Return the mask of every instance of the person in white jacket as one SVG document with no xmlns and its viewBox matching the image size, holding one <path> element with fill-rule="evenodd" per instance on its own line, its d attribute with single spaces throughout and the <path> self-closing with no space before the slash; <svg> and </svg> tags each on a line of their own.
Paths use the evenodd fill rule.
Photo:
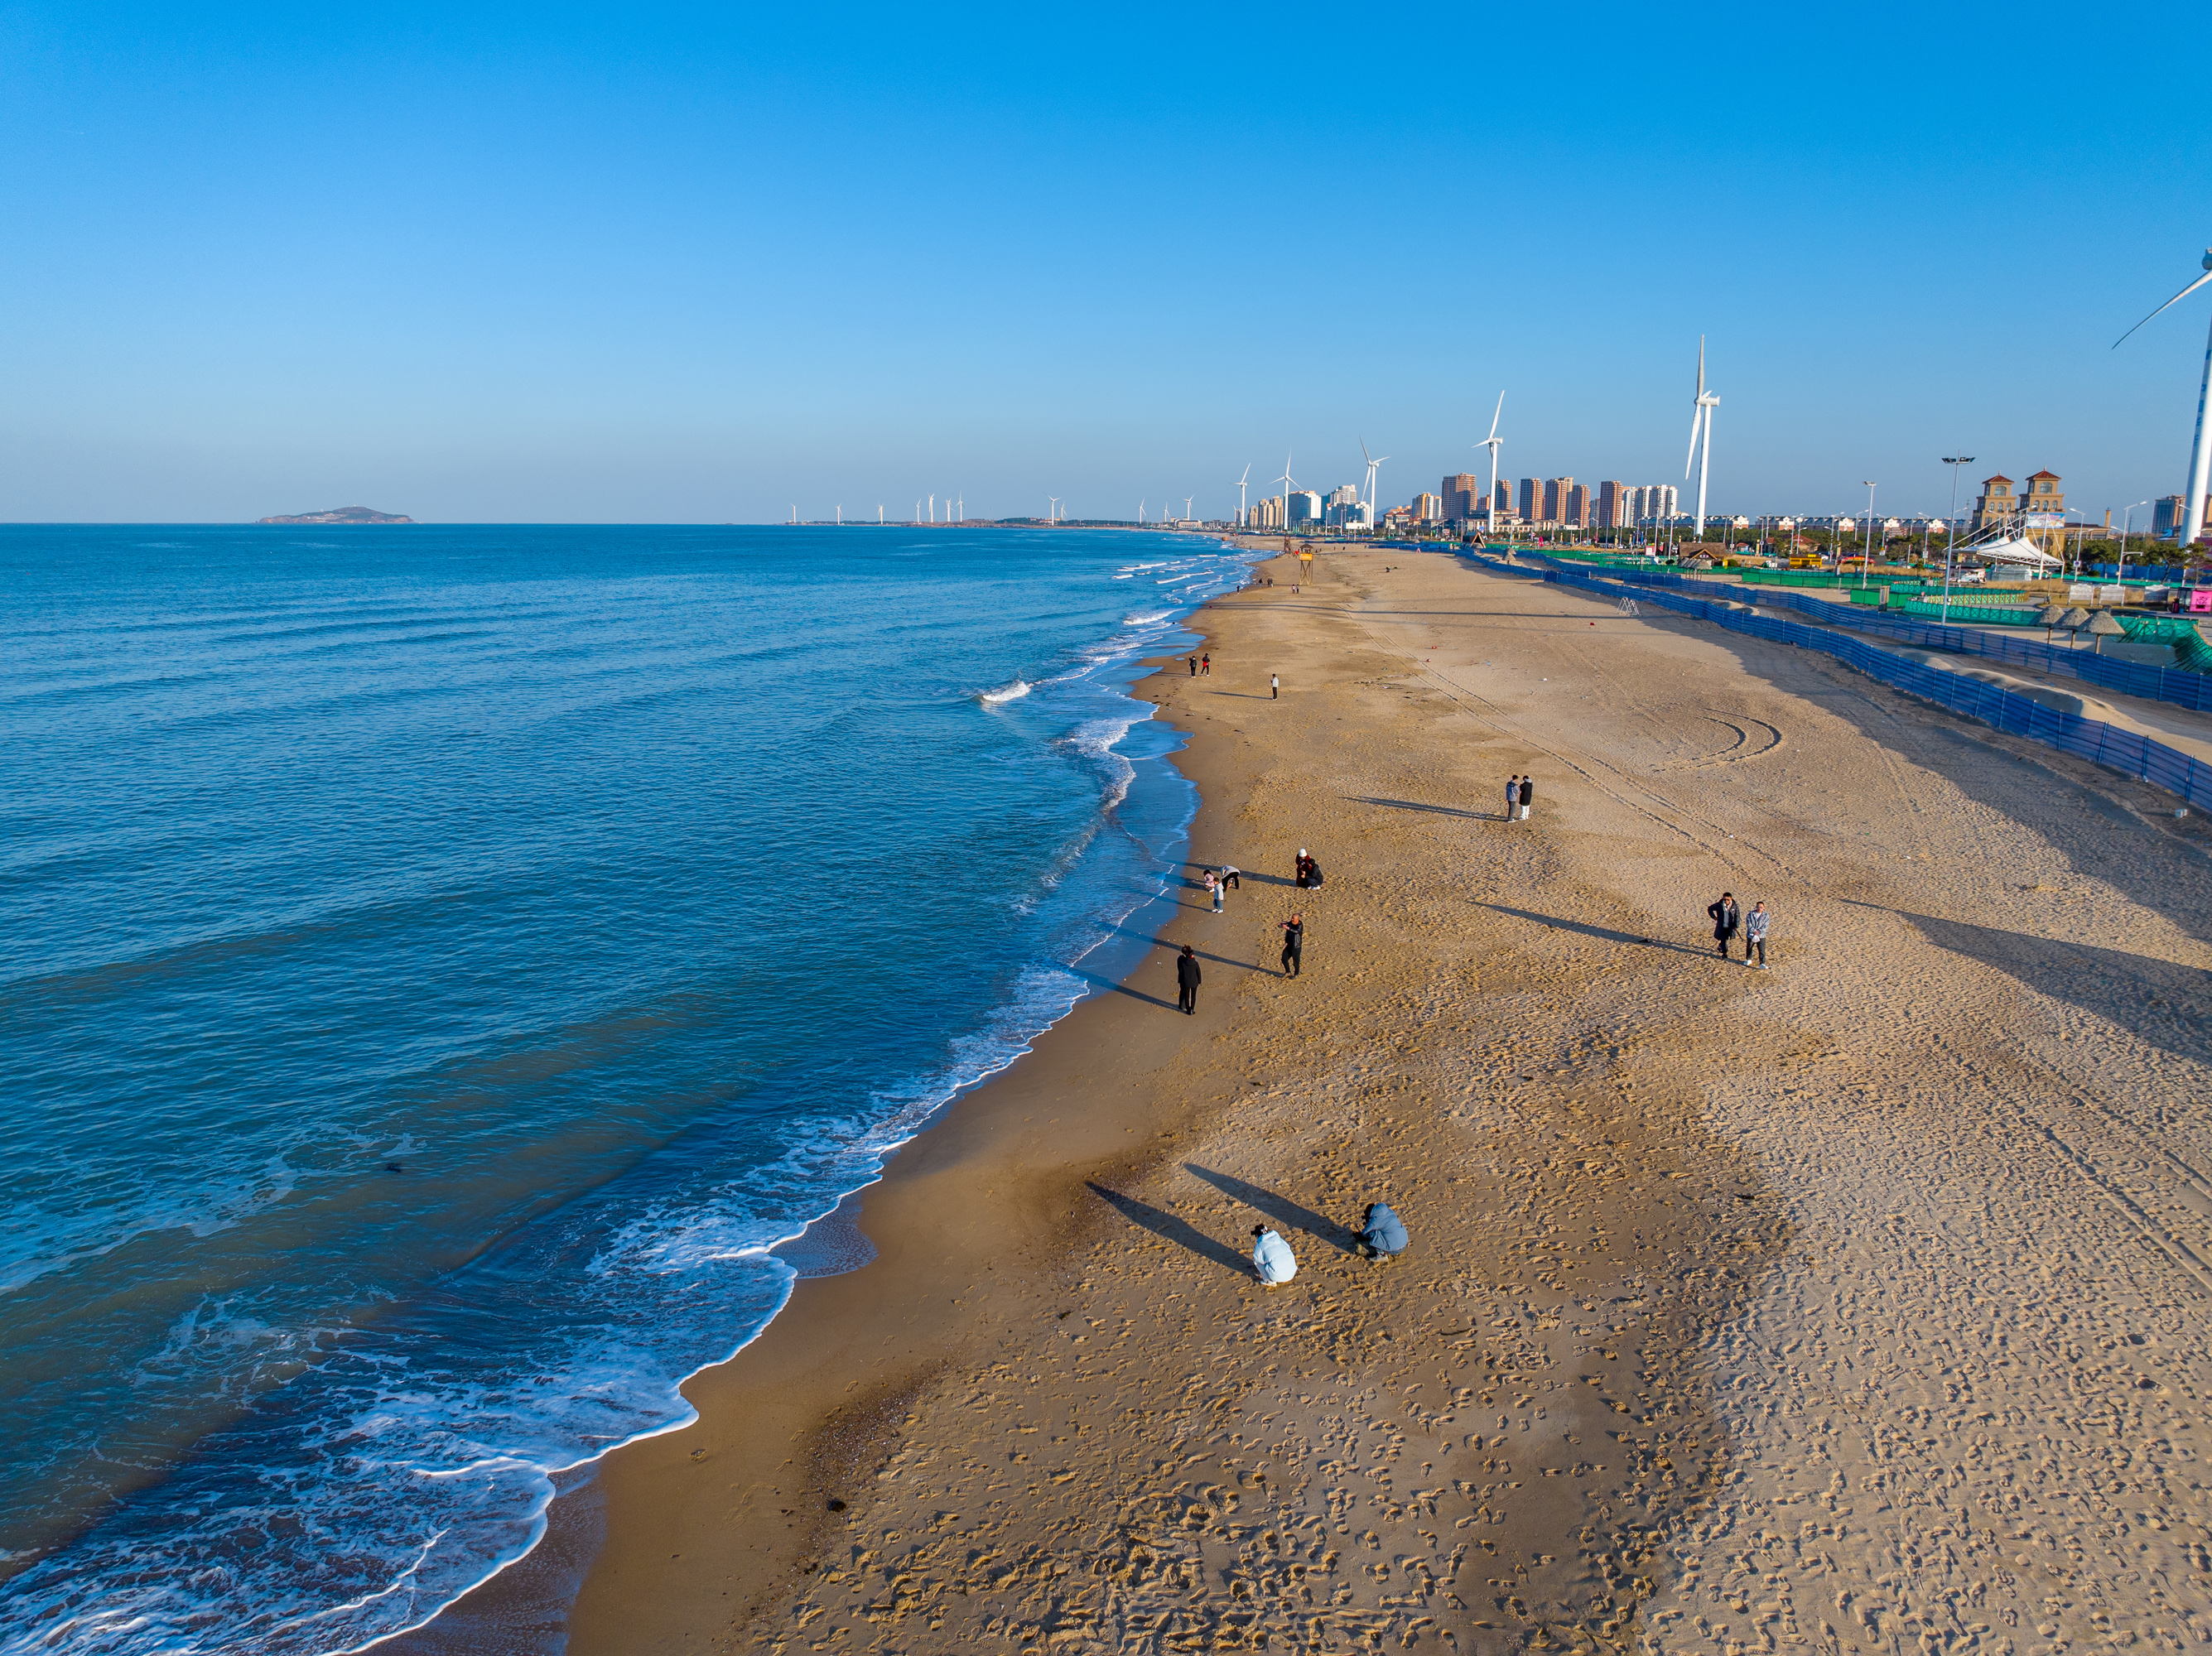
<svg viewBox="0 0 2212 1656">
<path fill-rule="evenodd" d="M 1271 1286 L 1289 1282 L 1295 1277 L 1297 1267 L 1292 1251 L 1285 1240 L 1275 1231 L 1262 1226 L 1255 1228 L 1253 1257 L 1255 1273 L 1263 1284 Z"/>
</svg>

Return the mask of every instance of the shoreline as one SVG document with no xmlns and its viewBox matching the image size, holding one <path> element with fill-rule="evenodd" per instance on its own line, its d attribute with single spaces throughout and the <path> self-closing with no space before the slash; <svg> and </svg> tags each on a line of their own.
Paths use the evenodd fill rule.
<svg viewBox="0 0 2212 1656">
<path fill-rule="evenodd" d="M 512 1637 L 519 1628 L 550 1635 L 565 1621 L 575 1589 L 606 1533 L 599 1483 L 607 1461 L 639 1445 L 696 1428 L 696 1413 L 605 1448 L 589 1459 L 554 1472 L 545 1529 L 522 1555 L 493 1570 L 419 1624 L 362 1646 L 404 1656 L 472 1650 L 486 1636 Z M 797 1271 L 789 1291 L 760 1326 L 728 1355 L 704 1363 L 676 1383 L 684 1393 L 702 1377 L 738 1361 L 790 1313 L 794 1300 L 810 1281 L 862 1271 L 880 1255 L 860 1222 L 866 1196 L 880 1187 L 899 1159 L 950 1116 L 1033 1057 L 1036 1046 L 1087 1008 L 1119 992 L 1143 961 L 1140 950 L 1119 979 L 1108 979 L 1086 965 L 1103 949 L 1112 970 L 1115 938 L 1173 900 L 1180 880 L 1170 871 L 1158 891 L 1140 900 L 1118 919 L 1097 919 L 1105 936 L 1061 969 L 1084 981 L 1064 1009 L 1054 1013 L 1015 1051 L 986 1071 L 952 1083 L 945 1097 L 890 1152 L 874 1179 L 840 1196 L 830 1210 L 767 1251 Z M 1139 655 L 1114 670 L 1120 694 L 1137 708 L 1135 723 L 1158 716 L 1138 687 L 1183 657 Z M 1185 850 L 1200 803 L 1195 786 L 1177 769 L 1174 749 L 1133 761 L 1165 766 L 1190 792 L 1190 808 L 1176 834 Z M 1231 555 L 1256 549 L 1245 537 L 1204 531 L 1207 549 Z M 1200 615 L 1229 591 L 1192 605 L 1172 626 L 1192 637 Z"/>
<path fill-rule="evenodd" d="M 592 1501 L 606 1528 L 567 1618 L 571 1648 L 583 1652 L 663 1648 L 775 1623 L 785 1602 L 825 1580 L 826 1559 L 874 1550 L 849 1541 L 908 1476 L 901 1465 L 931 1439 L 921 1417 L 975 1375 L 983 1347 L 1019 1350 L 1063 1334 L 1085 1295 L 1065 1283 L 1085 1254 L 1120 1247 L 1131 1226 L 1180 1247 L 1177 1264 L 1197 1265 L 1210 1293 L 1259 1294 L 1235 1252 L 1134 1194 L 1175 1174 L 1171 1157 L 1192 1149 L 1224 1161 L 1231 1108 L 1261 1082 L 1209 1079 L 1206 1048 L 1228 1040 L 1221 1003 L 1256 986 L 1291 989 L 1251 946 L 1206 955 L 1211 991 L 1195 1019 L 1174 1017 L 1166 955 L 1153 949 L 1122 984 L 1073 1008 L 1018 1060 L 908 1142 L 860 1200 L 860 1222 L 878 1256 L 858 1271 L 799 1282 L 775 1321 L 737 1356 L 686 1383 L 699 1418 L 689 1429 L 625 1446 L 602 1460 Z M 1556 1269 L 1535 1273 L 1484 1248 L 1522 1333 L 1509 1383 L 1533 1389 L 1509 1404 L 1524 1433 L 1551 1410 L 1547 1432 L 1597 1435 L 1613 1404 L 1593 1387 L 1577 1396 L 1553 1370 L 1575 1364 L 1589 1329 L 1569 1306 L 1577 1290 Z M 1187 705 L 1194 694 L 1252 695 L 1170 671 L 1177 657 L 1129 687 L 1187 734 L 1175 761 L 1201 798 L 1188 834 L 1192 857 L 1209 861 L 1264 782 L 1219 716 Z M 1569 1544 L 1592 1510 L 1585 1490 L 1519 1479 L 1487 1490 L 1489 1522 L 1513 1532 L 1504 1544 L 1532 1592 L 1559 1604 L 1594 1602 L 1584 1549 Z M 1674 1307 L 1651 1307 L 1608 1331 L 1607 1364 L 1633 1366 L 1637 1396 L 1693 1440 L 1704 1430 L 1699 1406 L 1667 1379 L 1688 1325 Z M 1277 587 L 1216 597 L 1184 623 L 1223 656 L 1240 610 L 1274 607 L 1302 626 L 1310 622 L 1315 588 L 1292 594 L 1292 565 L 1275 561 Z M 1287 1214 L 1334 1272 L 1346 1256 L 1340 1228 L 1246 1180 L 1223 1176 L 1214 1187 L 1255 1212 Z M 1110 1447 L 1101 1466 L 1054 1471 L 1052 1489 L 1088 1486 L 1089 1499 L 1126 1497 L 1127 1471 Z M 1239 908 L 1276 899 L 1287 880 L 1253 870 Z M 1354 1368 L 1399 1375 L 1434 1368 L 1426 1351 Z M 1678 1245 L 1688 1234 L 1651 1204 L 1650 1230 Z M 1188 1360 L 1188 1342 L 1170 1338 L 1152 1359 Z M 1397 1410 L 1379 1392 L 1360 1406 L 1376 1416 Z M 1370 1298 L 1383 1289 L 1371 1276 L 1350 1290 Z M 1465 1352 L 1472 1328 L 1443 1331 Z M 1409 1622 L 1376 1602 L 1362 1613 Z M 1034 1532 L 1037 1518 L 993 1518 Z M 1620 1260 L 1600 1274 L 1621 1287 Z M 1149 1268 L 1127 1285 L 1149 1293 Z"/>
</svg>

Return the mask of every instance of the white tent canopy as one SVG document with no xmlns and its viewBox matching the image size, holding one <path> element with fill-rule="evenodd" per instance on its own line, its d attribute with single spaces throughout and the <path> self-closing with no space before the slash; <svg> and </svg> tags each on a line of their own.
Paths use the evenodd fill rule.
<svg viewBox="0 0 2212 1656">
<path fill-rule="evenodd" d="M 1987 563 L 2041 568 L 2059 568 L 2063 567 L 2063 561 L 2044 551 L 2027 537 L 2015 537 L 1989 543 L 1960 548 L 1963 555 Z"/>
</svg>

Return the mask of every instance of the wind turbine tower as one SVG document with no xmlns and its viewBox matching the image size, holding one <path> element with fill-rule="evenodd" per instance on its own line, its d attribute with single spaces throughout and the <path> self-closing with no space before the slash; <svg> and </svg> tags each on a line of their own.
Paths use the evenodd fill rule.
<svg viewBox="0 0 2212 1656">
<path fill-rule="evenodd" d="M 1237 522 L 1239 528 L 1245 527 L 1247 523 L 1246 498 L 1246 488 L 1250 468 L 1249 463 L 1243 475 L 1237 482 L 1237 486 L 1239 489 L 1239 505 Z"/>
<path fill-rule="evenodd" d="M 1501 417 L 1504 393 L 1502 390 L 1493 416 L 1493 423 L 1488 436 L 1477 446 L 1488 449 L 1490 463 L 1490 482 L 1486 510 L 1487 532 L 1493 537 L 1496 532 L 1496 501 L 1499 452 L 1503 441 L 1497 433 Z"/>
<path fill-rule="evenodd" d="M 2212 399 L 2212 332 L 2208 332 L 2208 342 L 2193 440 L 2179 542 L 2185 555 L 2203 531 L 2207 485 L 2212 483 L 2212 446 L 2208 446 L 2207 433 L 2208 399 Z M 2201 264 L 2205 273 L 2123 335 L 2113 349 L 2150 319 L 2212 282 L 2212 249 L 2208 249 Z"/>
<path fill-rule="evenodd" d="M 1057 511 L 1060 497 L 1048 497 L 1048 522 L 1050 524 L 1057 522 Z"/>
<path fill-rule="evenodd" d="M 1702 541 L 1705 524 L 1712 414 L 1721 400 L 1705 388 L 1705 337 L 1700 337 L 1696 391 L 1693 404 L 1693 419 L 1688 457 L 1686 460 L 1685 478 L 1686 482 L 1694 464 L 1698 476 L 1696 538 Z M 1699 446 L 1701 432 L 1703 438 L 1702 456 Z"/>
<path fill-rule="evenodd" d="M 1289 475 L 1288 468 L 1291 456 L 1290 452 L 1286 452 L 1285 471 L 1277 480 L 1271 480 L 1271 483 L 1280 483 L 1284 488 L 1284 510 L 1282 528 L 1286 531 L 1289 526 L 1289 493 L 1296 481 Z"/>
<path fill-rule="evenodd" d="M 1363 437 L 1359 442 L 1366 465 L 1365 492 L 1370 531 L 1379 519 L 1376 494 L 1378 469 L 1381 464 L 1392 457 L 1372 457 L 1365 448 Z"/>
</svg>

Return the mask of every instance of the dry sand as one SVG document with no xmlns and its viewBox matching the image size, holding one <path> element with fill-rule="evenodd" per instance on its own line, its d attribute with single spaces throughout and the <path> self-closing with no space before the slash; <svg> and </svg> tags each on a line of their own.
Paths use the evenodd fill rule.
<svg viewBox="0 0 2212 1656">
<path fill-rule="evenodd" d="M 761 1341 L 691 1386 L 701 1423 L 611 1456 L 599 1483 L 608 1538 L 573 1611 L 572 1650 L 1129 1651 L 1555 1647 L 2002 1651 L 2212 1639 L 2201 1398 L 2212 1385 L 2212 1131 L 2206 1101 L 2206 840 L 2157 792 L 1897 695 L 1827 658 L 1413 553 L 1325 554 L 1319 579 L 1224 599 L 1205 615 L 1214 676 L 1163 673 L 1142 687 L 1194 739 L 1182 761 L 1205 795 L 1192 854 L 1249 870 L 1219 918 L 1194 890 L 1164 937 L 1206 955 L 1200 1016 L 1176 1015 L 1166 949 L 903 1152 L 861 1207 L 883 1256 L 858 1272 L 806 1282 Z M 1715 960 L 1702 911 L 1723 887 L 1775 912 L 1771 972 Z M 1343 1223 L 1378 1195 L 1407 1215 L 1413 1250 L 1379 1266 L 1348 1253 Z M 1266 1222 L 1298 1250 L 1297 1282 L 1263 1289 L 1244 1264 L 1252 1225 Z M 1274 924 L 1296 907 L 1310 923 L 1304 976 L 1275 974 Z M 1498 821 L 1503 778 L 1537 777 L 1533 821 Z M 1328 875 L 1310 895 L 1285 882 L 1302 844 Z"/>
</svg>

